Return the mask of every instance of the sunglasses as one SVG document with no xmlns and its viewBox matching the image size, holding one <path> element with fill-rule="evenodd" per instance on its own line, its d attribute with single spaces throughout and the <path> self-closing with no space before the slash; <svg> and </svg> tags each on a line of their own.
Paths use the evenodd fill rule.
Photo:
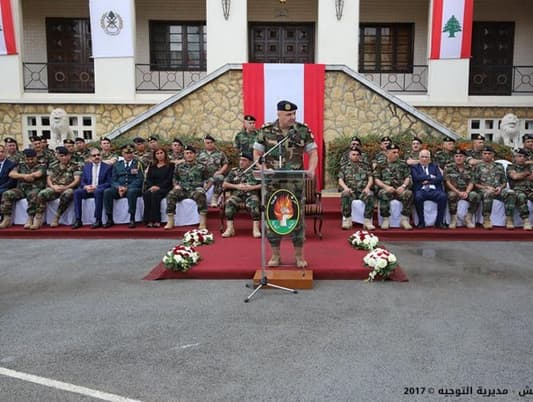
<svg viewBox="0 0 533 402">
<path fill-rule="evenodd" d="M 96 157 L 101 155 L 99 153 L 97 154 L 91 154 L 92 157 Z"/>
</svg>

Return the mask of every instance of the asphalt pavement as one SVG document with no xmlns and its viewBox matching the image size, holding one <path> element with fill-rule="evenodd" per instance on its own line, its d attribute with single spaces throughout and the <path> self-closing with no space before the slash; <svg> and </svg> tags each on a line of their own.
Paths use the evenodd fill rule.
<svg viewBox="0 0 533 402">
<path fill-rule="evenodd" d="M 350 281 L 314 281 L 314 289 L 292 294 L 277 290 L 262 290 L 248 303 L 242 303 L 251 291 L 242 280 L 191 280 L 141 281 L 174 242 L 170 240 L 23 240 L 0 241 L 0 401 L 86 401 L 107 400 L 182 401 L 348 401 L 451 400 L 443 393 L 454 389 L 454 400 L 486 400 L 479 390 L 501 390 L 493 400 L 533 400 L 533 395 L 518 395 L 533 384 L 532 352 L 533 312 L 531 306 L 533 275 L 533 248 L 531 242 L 393 242 L 385 244 L 397 256 L 410 281 L 406 283 Z"/>
</svg>

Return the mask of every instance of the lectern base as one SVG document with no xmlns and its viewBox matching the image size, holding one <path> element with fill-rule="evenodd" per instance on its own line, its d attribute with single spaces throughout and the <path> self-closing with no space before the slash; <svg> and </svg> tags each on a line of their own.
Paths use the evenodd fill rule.
<svg viewBox="0 0 533 402">
<path fill-rule="evenodd" d="M 313 270 L 291 269 L 276 269 L 274 270 L 266 270 L 267 281 L 275 285 L 293 289 L 313 289 Z M 253 286 L 256 287 L 261 283 L 262 274 L 262 270 L 257 270 L 253 278 Z"/>
</svg>

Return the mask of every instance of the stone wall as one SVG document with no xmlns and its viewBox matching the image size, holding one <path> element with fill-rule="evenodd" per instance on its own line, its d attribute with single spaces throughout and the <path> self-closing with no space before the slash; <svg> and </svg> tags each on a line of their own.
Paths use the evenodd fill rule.
<svg viewBox="0 0 533 402">
<path fill-rule="evenodd" d="M 196 91 L 186 96 L 167 108 L 122 135 L 125 139 L 137 136 L 147 137 L 152 134 L 168 139 L 178 136 L 193 136 L 200 137 L 209 133 L 220 139 L 231 140 L 233 136 L 242 126 L 242 71 L 229 71 Z M 341 72 L 327 72 L 325 87 L 324 135 L 327 156 L 327 143 L 339 136 L 351 136 L 356 134 L 364 138 L 365 134 L 393 135 L 409 130 L 430 135 L 439 135 L 433 129 L 379 95 L 371 91 L 349 76 Z M 62 105 L 0 104 L 0 138 L 12 136 L 22 143 L 22 115 L 27 114 L 48 114 L 56 107 L 64 108 L 69 114 L 96 114 L 96 139 L 101 137 L 149 109 L 152 105 Z M 468 132 L 468 118 L 500 118 L 511 112 L 522 118 L 533 118 L 533 108 L 428 107 L 417 108 L 465 138 Z"/>
</svg>

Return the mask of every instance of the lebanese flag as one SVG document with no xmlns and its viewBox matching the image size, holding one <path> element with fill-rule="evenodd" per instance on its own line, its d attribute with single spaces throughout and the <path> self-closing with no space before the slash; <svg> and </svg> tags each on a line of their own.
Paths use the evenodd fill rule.
<svg viewBox="0 0 533 402">
<path fill-rule="evenodd" d="M 313 134 L 318 150 L 318 163 L 315 175 L 317 179 L 317 189 L 321 191 L 323 184 L 323 156 L 324 146 L 323 142 L 324 108 L 325 64 L 268 64 L 246 63 L 243 67 L 243 94 L 244 114 L 252 114 L 257 120 L 256 125 L 260 126 L 267 122 L 274 122 L 277 118 L 277 103 L 282 100 L 287 100 L 297 105 L 297 121 L 307 124 Z"/>
<path fill-rule="evenodd" d="M 472 31 L 473 17 L 473 0 L 433 0 L 432 31 L 431 50 L 430 59 L 451 59 L 470 58 L 471 54 Z"/>
<path fill-rule="evenodd" d="M 13 21 L 11 9 L 11 5 L 10 0 L 0 0 L 0 55 L 9 55 L 17 53 L 16 49 L 16 45 Z"/>
</svg>

